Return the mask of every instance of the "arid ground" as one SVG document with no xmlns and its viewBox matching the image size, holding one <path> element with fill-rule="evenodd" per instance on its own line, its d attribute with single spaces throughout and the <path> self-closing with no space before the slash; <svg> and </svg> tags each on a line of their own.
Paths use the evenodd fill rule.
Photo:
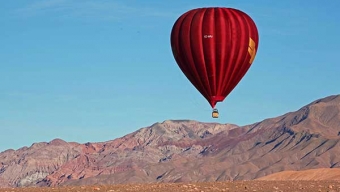
<svg viewBox="0 0 340 192">
<path fill-rule="evenodd" d="M 141 192 L 213 192 L 288 192 L 336 192 L 340 191 L 340 169 L 311 169 L 313 170 L 295 171 L 285 171 L 273 174 L 250 181 L 236 181 L 216 182 L 168 183 L 133 184 L 102 185 L 82 186 L 46 187 L 11 188 L 6 188 L 0 189 L 0 192 L 132 192 L 136 191 Z"/>
<path fill-rule="evenodd" d="M 119 185 L 107 186 L 97 185 L 99 186 L 79 186 L 75 187 L 67 186 L 69 187 L 47 188 L 48 187 L 40 188 L 35 187 L 33 188 L 8 188 L 0 189 L 0 192 L 70 192 L 133 192 L 131 191 L 146 192 L 158 191 L 165 192 L 187 192 L 191 191 L 206 192 L 220 191 L 231 192 L 294 192 L 304 191 L 309 192 L 335 192 L 340 191 L 340 181 L 259 181 L 255 180 L 253 181 L 241 181 L 225 182 L 179 183 L 144 184 Z"/>
</svg>

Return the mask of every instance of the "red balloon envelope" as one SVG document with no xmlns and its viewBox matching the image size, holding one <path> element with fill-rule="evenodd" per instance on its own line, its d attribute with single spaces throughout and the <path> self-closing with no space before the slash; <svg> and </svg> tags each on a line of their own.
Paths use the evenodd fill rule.
<svg viewBox="0 0 340 192">
<path fill-rule="evenodd" d="M 171 33 L 171 45 L 174 57 L 180 68 L 188 79 L 205 98 L 210 104 L 213 109 L 217 102 L 222 102 L 225 98 L 231 92 L 244 76 L 250 67 L 255 57 L 258 46 L 259 38 L 257 28 L 254 22 L 248 15 L 241 11 L 233 8 L 213 7 L 208 8 L 199 8 L 191 10 L 185 13 L 178 18 L 173 27 Z"/>
</svg>

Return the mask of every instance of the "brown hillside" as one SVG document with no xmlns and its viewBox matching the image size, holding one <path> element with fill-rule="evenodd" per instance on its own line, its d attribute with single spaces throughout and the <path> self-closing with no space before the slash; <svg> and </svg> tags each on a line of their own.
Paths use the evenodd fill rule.
<svg viewBox="0 0 340 192">
<path fill-rule="evenodd" d="M 340 181 L 340 169 L 338 168 L 320 168 L 318 169 L 314 169 L 299 171 L 285 171 L 276 173 L 259 178 L 256 180 L 264 180 L 268 181 L 281 180 L 286 180 L 284 181 L 291 180 L 331 180 Z"/>
</svg>

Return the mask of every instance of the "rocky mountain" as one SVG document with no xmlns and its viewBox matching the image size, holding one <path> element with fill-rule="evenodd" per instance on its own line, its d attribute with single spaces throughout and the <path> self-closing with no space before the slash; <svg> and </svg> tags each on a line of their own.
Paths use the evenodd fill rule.
<svg viewBox="0 0 340 192">
<path fill-rule="evenodd" d="M 82 144 L 55 139 L 49 142 L 35 143 L 31 146 L 15 150 L 8 150 L 0 153 L 0 186 L 16 187 L 21 186 L 43 186 L 105 184 L 125 183 L 207 181 L 242 180 L 249 180 L 259 178 L 274 173 L 287 170 L 304 170 L 318 168 L 335 168 L 340 166 L 340 156 L 336 155 L 340 153 L 340 95 L 334 95 L 313 102 L 296 111 L 249 125 L 241 127 L 231 124 L 206 123 L 188 120 L 169 120 L 146 127 L 120 138 L 114 140 L 98 143 L 88 143 Z"/>
</svg>

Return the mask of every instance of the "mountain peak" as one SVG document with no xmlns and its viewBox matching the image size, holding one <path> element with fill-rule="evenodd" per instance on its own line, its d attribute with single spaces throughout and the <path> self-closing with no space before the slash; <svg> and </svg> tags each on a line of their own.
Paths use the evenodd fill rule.
<svg viewBox="0 0 340 192">
<path fill-rule="evenodd" d="M 67 142 L 59 138 L 57 138 L 52 140 L 47 144 L 54 145 L 60 145 L 69 144 Z"/>
</svg>

